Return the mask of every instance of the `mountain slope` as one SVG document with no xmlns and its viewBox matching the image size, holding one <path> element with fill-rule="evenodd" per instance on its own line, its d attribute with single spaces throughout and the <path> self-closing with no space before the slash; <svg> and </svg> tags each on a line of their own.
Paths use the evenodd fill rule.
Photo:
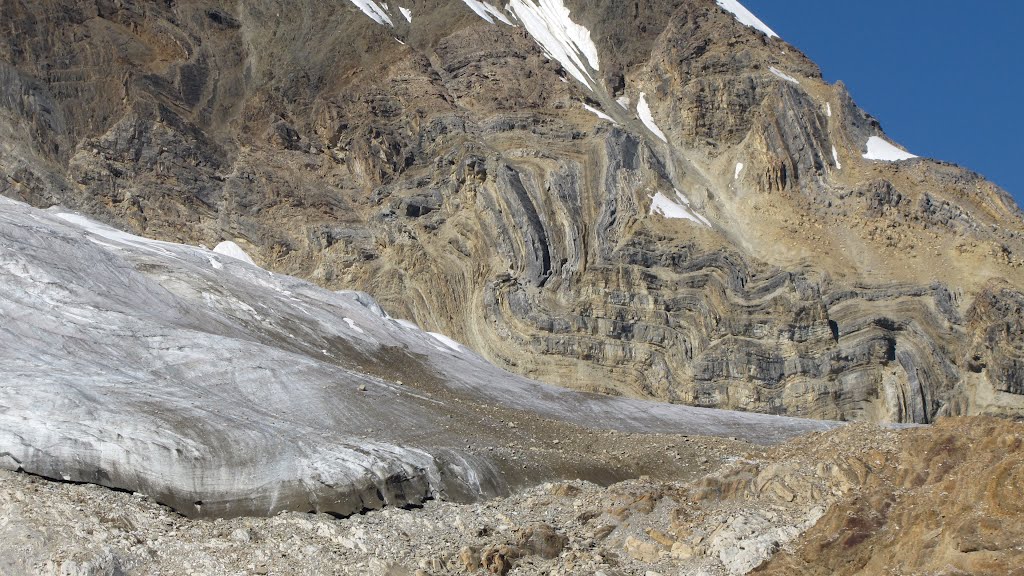
<svg viewBox="0 0 1024 576">
<path fill-rule="evenodd" d="M 234 258 L 239 248 L 227 245 L 215 251 L 135 237 L 63 210 L 41 211 L 2 197 L 0 203 L 0 361 L 6 373 L 0 381 L 0 467 L 65 480 L 94 483 L 146 494 L 188 516 L 270 515 L 285 509 L 349 514 L 382 506 L 417 504 L 434 497 L 463 501 L 495 496 L 549 479 L 585 478 L 604 482 L 639 474 L 685 476 L 693 461 L 664 458 L 681 434 L 727 436 L 772 443 L 799 433 L 833 427 L 826 423 L 589 395 L 537 383 L 498 369 L 453 340 L 389 317 L 365 293 L 331 292 L 293 278 L 274 274 Z"/>
<path fill-rule="evenodd" d="M 154 4 L 51 0 L 29 4 L 2 0 L 7 36 L 0 44 L 1 193 L 39 206 L 62 204 L 134 232 L 189 244 L 237 241 L 263 265 L 333 288 L 365 289 L 398 314 L 455 337 L 506 369 L 563 386 L 692 404 L 821 418 L 927 422 L 942 414 L 1021 412 L 1021 331 L 1003 330 L 1018 321 L 1023 247 L 1021 214 L 1006 194 L 979 176 L 930 159 L 876 160 L 904 156 L 840 85 L 827 85 L 813 63 L 731 2 L 668 0 L 632 6 L 614 2 L 516 0 L 505 7 L 466 0 L 405 3 L 243 0 L 230 9 L 213 2 Z"/>
</svg>

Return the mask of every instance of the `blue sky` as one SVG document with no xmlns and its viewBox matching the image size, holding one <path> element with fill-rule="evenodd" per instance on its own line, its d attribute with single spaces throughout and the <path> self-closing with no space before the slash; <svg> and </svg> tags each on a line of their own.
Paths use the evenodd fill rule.
<svg viewBox="0 0 1024 576">
<path fill-rule="evenodd" d="M 827 81 L 843 80 L 859 105 L 879 120 L 887 134 L 913 153 L 955 163 L 985 175 L 1013 195 L 1019 205 L 1024 205 L 1024 34 L 1024 0 L 741 0 L 745 6 L 788 42 L 800 49 L 819 65 Z"/>
</svg>

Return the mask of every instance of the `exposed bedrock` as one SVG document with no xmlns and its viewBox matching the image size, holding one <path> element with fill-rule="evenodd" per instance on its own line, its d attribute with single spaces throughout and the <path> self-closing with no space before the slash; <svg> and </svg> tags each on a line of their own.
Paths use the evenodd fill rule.
<svg viewBox="0 0 1024 576">
<path fill-rule="evenodd" d="M 263 266 L 332 288 L 370 291 L 389 311 L 456 338 L 503 368 L 561 386 L 689 404 L 820 418 L 928 422 L 945 413 L 1019 412 L 1022 404 L 1020 354 L 1011 320 L 1023 284 L 1024 224 L 1010 196 L 978 175 L 934 160 L 875 161 L 865 158 L 868 138 L 885 136 L 879 123 L 856 105 L 844 85 L 824 83 L 818 68 L 794 47 L 742 24 L 711 0 L 667 0 L 635 5 L 566 1 L 572 21 L 588 29 L 600 63 L 586 85 L 517 18 L 487 22 L 458 0 L 411 2 L 411 23 L 389 6 L 393 27 L 375 22 L 351 2 L 245 0 L 229 8 L 214 2 L 173 3 L 0 0 L 0 193 L 41 206 L 61 204 L 138 234 L 196 245 L 236 240 Z M 638 111 L 642 93 L 651 118 Z"/>
</svg>

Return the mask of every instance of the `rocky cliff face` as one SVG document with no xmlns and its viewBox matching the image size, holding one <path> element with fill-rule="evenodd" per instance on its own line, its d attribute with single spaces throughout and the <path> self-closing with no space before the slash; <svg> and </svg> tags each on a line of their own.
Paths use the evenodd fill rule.
<svg viewBox="0 0 1024 576">
<path fill-rule="evenodd" d="M 981 177 L 948 164 L 913 157 L 888 143 L 878 123 L 792 46 L 709 0 L 662 0 L 646 3 L 514 0 L 506 6 L 460 0 L 395 3 L 248 0 L 164 3 L 52 0 L 29 3 L 0 0 L 0 193 L 38 205 L 64 204 L 138 234 L 194 244 L 236 240 L 267 268 L 298 275 L 328 287 L 367 290 L 394 313 L 453 336 L 509 370 L 564 386 L 699 405 L 822 418 L 929 422 L 942 413 L 1019 412 L 1024 407 L 1020 319 L 1024 223 L 1011 198 Z"/>
</svg>

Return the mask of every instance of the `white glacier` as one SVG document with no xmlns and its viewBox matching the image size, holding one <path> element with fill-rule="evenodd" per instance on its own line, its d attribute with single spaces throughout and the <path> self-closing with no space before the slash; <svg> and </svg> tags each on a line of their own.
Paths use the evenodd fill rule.
<svg viewBox="0 0 1024 576">
<path fill-rule="evenodd" d="M 133 235 L 99 223 L 78 214 L 64 211 L 55 207 L 50 210 L 56 217 L 66 222 L 76 225 L 89 234 L 91 242 L 102 245 L 107 245 L 93 237 L 98 237 L 126 244 L 130 244 L 137 247 L 166 254 L 167 250 L 163 247 L 174 245 Z"/>
<path fill-rule="evenodd" d="M 443 344 L 447 347 L 457 352 L 462 350 L 462 345 L 453 339 L 441 333 L 433 332 L 428 332 L 426 333 Z"/>
<path fill-rule="evenodd" d="M 420 330 L 419 326 L 414 322 L 408 320 L 402 319 L 392 319 L 399 325 L 406 329 L 413 330 Z"/>
<path fill-rule="evenodd" d="M 352 319 L 344 316 L 343 321 L 353 330 L 360 334 L 364 334 L 366 332 Z"/>
</svg>

